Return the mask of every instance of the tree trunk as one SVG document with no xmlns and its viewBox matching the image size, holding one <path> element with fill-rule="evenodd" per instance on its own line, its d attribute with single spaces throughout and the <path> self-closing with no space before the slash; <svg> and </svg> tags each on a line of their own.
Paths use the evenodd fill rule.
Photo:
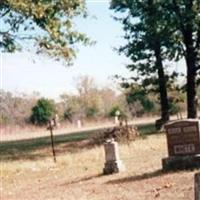
<svg viewBox="0 0 200 200">
<path fill-rule="evenodd" d="M 191 24 L 189 22 L 182 31 L 184 39 L 184 41 L 186 49 L 185 53 L 185 57 L 187 68 L 187 112 L 188 118 L 196 118 L 197 116 L 197 108 L 196 89 L 196 85 L 197 67 L 197 53 L 195 50 L 193 38 L 193 29 Z"/>
<path fill-rule="evenodd" d="M 169 119 L 169 109 L 168 98 L 167 91 L 166 80 L 163 66 L 161 54 L 161 51 L 159 43 L 157 43 L 156 47 L 154 51 L 155 51 L 156 63 L 158 75 L 159 83 L 160 102 L 161 106 L 161 119 L 163 122 L 167 122 Z"/>
<path fill-rule="evenodd" d="M 197 116 L 197 109 L 196 84 L 197 68 L 198 62 L 197 55 L 199 44 L 199 36 L 197 36 L 196 46 L 195 48 L 194 33 L 194 16 L 190 13 L 192 13 L 193 1 L 186 1 L 185 6 L 185 10 L 186 8 L 185 14 L 181 13 L 180 7 L 176 1 L 177 0 L 173 0 L 174 12 L 175 10 L 176 15 L 179 20 L 180 31 L 182 32 L 183 37 L 183 41 L 186 49 L 185 52 L 185 57 L 187 68 L 187 117 L 190 118 L 196 118 Z"/>
<path fill-rule="evenodd" d="M 196 118 L 197 116 L 197 107 L 196 90 L 196 67 L 195 63 L 196 59 L 193 49 L 194 48 L 185 47 L 187 48 L 186 52 L 187 56 L 186 54 L 187 73 L 187 117 L 190 118 Z"/>
</svg>

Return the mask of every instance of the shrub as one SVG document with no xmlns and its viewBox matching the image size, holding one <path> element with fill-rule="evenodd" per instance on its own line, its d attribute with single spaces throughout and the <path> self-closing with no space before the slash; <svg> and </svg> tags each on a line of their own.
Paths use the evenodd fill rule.
<svg viewBox="0 0 200 200">
<path fill-rule="evenodd" d="M 88 109 L 87 107 L 86 113 L 86 117 L 89 118 L 95 118 L 96 117 L 98 113 L 98 109 L 95 107 L 89 107 Z"/>
<path fill-rule="evenodd" d="M 124 114 L 119 106 L 116 106 L 112 107 L 108 114 L 110 118 L 111 117 L 115 117 L 116 115 L 116 111 L 119 111 L 120 113 L 120 115 L 124 115 Z"/>
<path fill-rule="evenodd" d="M 32 123 L 40 125 L 46 124 L 51 117 L 55 114 L 55 104 L 52 100 L 44 99 L 46 98 L 42 98 L 38 100 L 36 106 L 35 105 L 32 109 L 32 113 L 30 119 Z"/>
<path fill-rule="evenodd" d="M 64 120 L 68 120 L 71 124 L 72 123 L 73 113 L 74 115 L 72 108 L 68 107 L 70 108 L 65 109 L 63 116 Z"/>
<path fill-rule="evenodd" d="M 125 143 L 129 144 L 130 142 L 135 140 L 139 135 L 139 133 L 136 126 L 130 125 L 122 125 L 117 127 L 105 129 L 100 131 L 96 134 L 93 136 L 91 140 L 93 144 L 102 145 L 107 139 L 111 139 L 112 138 L 116 141 L 121 143 Z"/>
</svg>

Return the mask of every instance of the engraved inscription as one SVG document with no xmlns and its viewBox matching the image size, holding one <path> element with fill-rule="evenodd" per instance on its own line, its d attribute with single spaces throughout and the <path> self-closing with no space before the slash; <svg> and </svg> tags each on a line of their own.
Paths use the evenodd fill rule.
<svg viewBox="0 0 200 200">
<path fill-rule="evenodd" d="M 183 130 L 184 133 L 195 132 L 197 132 L 197 127 L 195 126 L 187 126 L 189 127 L 184 127 Z"/>
<path fill-rule="evenodd" d="M 181 128 L 169 128 L 168 130 L 168 134 L 172 134 L 181 133 Z"/>
<path fill-rule="evenodd" d="M 185 145 L 176 145 L 174 146 L 174 150 L 175 154 L 183 154 L 194 153 L 195 151 L 195 145 L 193 144 L 189 144 Z"/>
</svg>

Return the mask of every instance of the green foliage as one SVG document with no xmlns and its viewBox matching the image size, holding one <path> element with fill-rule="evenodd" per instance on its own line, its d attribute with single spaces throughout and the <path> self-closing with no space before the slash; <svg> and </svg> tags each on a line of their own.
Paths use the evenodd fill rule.
<svg viewBox="0 0 200 200">
<path fill-rule="evenodd" d="M 20 0 L 16 1 L 10 0 L 1 0 L 0 5 L 0 22 L 2 29 L 0 32 L 0 49 L 4 51 L 13 52 L 19 49 L 24 45 L 24 43 L 30 40 L 33 42 L 31 43 L 29 41 L 29 46 L 33 43 L 38 47 L 38 53 L 46 53 L 51 56 L 57 59 L 62 58 L 70 62 L 71 59 L 75 57 L 75 52 L 76 44 L 80 42 L 84 44 L 89 44 L 90 42 L 89 38 L 84 34 L 79 32 L 74 29 L 74 25 L 72 19 L 77 16 L 86 16 L 85 1 L 83 0 L 37 0 Z"/>
<path fill-rule="evenodd" d="M 170 102 L 169 106 L 170 110 L 170 114 L 173 115 L 174 115 L 180 112 L 180 110 L 176 103 L 174 102 Z"/>
<path fill-rule="evenodd" d="M 177 61 L 184 57 L 185 57 L 187 68 L 187 91 L 188 113 L 188 117 L 192 118 L 196 118 L 196 106 L 195 102 L 196 88 L 196 83 L 199 84 L 200 62 L 200 19 L 199 15 L 200 11 L 200 0 L 194 0 L 190 1 L 186 0 L 166 0 L 162 1 L 146 0 L 141 1 L 135 0 L 130 1 L 126 0 L 122 1 L 118 0 L 111 0 L 111 8 L 118 12 L 123 13 L 122 17 L 116 18 L 118 20 L 122 23 L 125 34 L 124 38 L 127 40 L 127 44 L 119 48 L 119 52 L 123 53 L 134 62 L 127 67 L 137 75 L 131 79 L 136 82 L 141 81 L 142 84 L 148 88 L 154 85 L 159 85 L 159 87 L 162 114 L 166 114 L 168 112 L 167 91 L 166 89 L 170 76 L 178 75 L 175 71 L 169 76 L 165 74 L 167 71 L 163 61 L 168 60 Z"/>
<path fill-rule="evenodd" d="M 72 122 L 73 114 L 72 108 L 68 107 L 70 108 L 67 108 L 64 112 L 63 116 L 64 120 L 68 120 L 68 121 Z"/>
<path fill-rule="evenodd" d="M 139 101 L 143 107 L 144 111 L 148 113 L 153 111 L 154 107 L 154 103 L 150 100 L 145 90 L 138 86 L 139 87 L 132 87 L 127 94 L 127 100 L 128 104 L 133 104 L 135 102 Z"/>
<path fill-rule="evenodd" d="M 97 117 L 98 111 L 99 110 L 95 107 L 89 107 L 88 109 L 87 107 L 86 113 L 86 117 L 89 118 L 93 118 Z"/>
<path fill-rule="evenodd" d="M 169 38 L 171 30 L 167 27 L 166 28 L 163 12 L 160 1 L 148 1 L 150 0 L 139 1 L 135 0 L 131 1 L 125 1 L 113 0 L 111 3 L 111 8 L 118 12 L 123 13 L 122 17 L 116 18 L 122 23 L 125 34 L 124 37 L 127 42 L 126 46 L 123 46 L 118 49 L 119 53 L 123 53 L 133 61 L 126 67 L 133 73 L 133 77 L 131 77 L 131 82 L 141 84 L 145 89 L 149 91 L 153 89 L 157 92 L 159 92 L 160 97 L 161 113 L 161 118 L 168 120 L 169 116 L 168 99 L 167 89 L 166 85 L 168 80 L 166 74 L 166 70 L 164 70 L 164 60 L 168 59 L 168 53 L 172 49 L 168 48 L 170 42 Z M 151 109 L 152 105 L 149 101 L 141 101 L 141 97 L 139 101 L 148 109 Z"/>
<path fill-rule="evenodd" d="M 36 106 L 35 105 L 32 109 L 32 114 L 30 118 L 31 122 L 35 124 L 41 125 L 46 124 L 51 117 L 55 114 L 55 105 L 53 101 L 43 98 L 42 98 L 38 100 Z"/>
<path fill-rule="evenodd" d="M 115 117 L 116 116 L 116 112 L 119 111 L 120 113 L 120 115 L 124 115 L 125 114 L 120 107 L 121 106 L 113 106 L 109 112 L 108 115 L 110 117 Z"/>
</svg>

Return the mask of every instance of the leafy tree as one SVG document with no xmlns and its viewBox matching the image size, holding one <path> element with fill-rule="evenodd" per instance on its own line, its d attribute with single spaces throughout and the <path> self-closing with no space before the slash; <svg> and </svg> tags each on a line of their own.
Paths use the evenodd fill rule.
<svg viewBox="0 0 200 200">
<path fill-rule="evenodd" d="M 141 1 L 133 0 L 132 1 L 126 0 L 122 1 L 118 0 L 112 0 L 111 8 L 118 12 L 122 12 L 123 16 L 117 19 L 122 22 L 125 33 L 124 37 L 127 41 L 127 44 L 119 49 L 119 53 L 123 53 L 134 62 L 126 67 L 136 74 L 132 79 L 134 81 L 138 83 L 138 81 L 146 88 L 152 87 L 158 92 L 160 96 L 161 112 L 161 121 L 165 122 L 169 120 L 169 106 L 167 90 L 167 84 L 168 78 L 165 73 L 163 61 L 167 58 L 168 55 L 166 51 L 169 42 L 170 42 L 168 37 L 170 34 L 169 30 L 166 26 L 163 17 L 163 10 L 162 12 L 160 1 L 148 0 Z"/>
<path fill-rule="evenodd" d="M 37 48 L 39 53 L 46 53 L 51 56 L 57 59 L 62 58 L 70 62 L 75 56 L 76 43 L 81 42 L 85 44 L 91 43 L 88 38 L 85 34 L 79 32 L 74 29 L 74 25 L 72 21 L 73 18 L 80 15 L 84 17 L 86 15 L 85 8 L 85 4 L 84 0 L 20 0 L 16 1 L 10 0 L 1 0 L 0 5 L 0 22 L 1 26 L 0 37 L 0 49 L 3 51 L 13 52 L 20 49 L 24 45 L 25 41 L 33 41 L 28 43 L 29 47 L 33 43 Z"/>
<path fill-rule="evenodd" d="M 97 117 L 98 111 L 99 110 L 95 107 L 89 107 L 88 109 L 87 107 L 86 113 L 86 117 L 89 118 L 93 118 Z"/>
<path fill-rule="evenodd" d="M 24 93 L 12 94 L 11 92 L 7 92 L 3 90 L 0 90 L 0 109 L 1 113 L 0 118 L 1 124 L 8 124 L 12 125 L 13 124 L 20 125 L 24 125 L 24 123 L 28 121 L 29 118 L 31 113 L 31 109 L 36 102 L 36 98 L 37 98 L 34 94 L 33 96 L 22 94 Z"/>
<path fill-rule="evenodd" d="M 135 102 L 139 101 L 141 104 L 144 110 L 144 112 L 148 112 L 146 113 L 152 112 L 154 108 L 154 104 L 149 98 L 147 93 L 145 89 L 142 89 L 142 87 L 138 85 L 133 85 L 131 89 L 129 89 L 126 95 L 127 97 L 127 101 L 129 105 L 134 103 Z"/>
<path fill-rule="evenodd" d="M 138 75 L 141 75 L 146 81 L 153 72 L 158 71 L 158 79 L 161 101 L 162 118 L 167 118 L 167 114 L 164 115 L 169 108 L 167 101 L 166 88 L 167 79 L 164 73 L 163 62 L 164 59 L 176 61 L 184 57 L 186 61 L 187 69 L 187 106 L 188 118 L 196 118 L 197 114 L 197 104 L 196 87 L 199 82 L 200 66 L 200 19 L 199 15 L 200 11 L 200 0 L 169 0 L 158 1 L 154 0 L 138 1 L 132 1 L 126 0 L 122 1 L 118 0 L 113 0 L 111 6 L 113 8 L 117 11 L 121 11 L 126 13 L 121 20 L 124 26 L 124 29 L 126 33 L 125 38 L 128 42 L 127 46 L 119 49 L 132 59 L 134 63 L 130 66 L 130 70 L 139 72 Z M 148 78 L 144 77 L 146 74 Z M 176 73 L 172 75 L 177 75 Z"/>
<path fill-rule="evenodd" d="M 184 57 L 186 61 L 187 71 L 187 83 L 186 87 L 187 93 L 187 108 L 188 118 L 197 118 L 197 80 L 198 82 L 197 76 L 200 72 L 200 15 L 199 17 L 200 9 L 200 0 L 170 0 L 168 1 L 164 1 L 163 6 L 164 11 L 165 11 L 163 16 L 165 16 L 167 22 L 169 22 L 170 27 L 173 31 L 173 35 L 174 41 L 173 46 L 177 46 L 174 50 L 179 57 Z"/>
<path fill-rule="evenodd" d="M 44 99 L 46 98 L 42 98 L 38 100 L 36 106 L 35 105 L 32 109 L 32 113 L 30 119 L 32 123 L 41 125 L 46 124 L 51 117 L 55 114 L 55 105 L 53 101 L 52 100 Z"/>
</svg>

